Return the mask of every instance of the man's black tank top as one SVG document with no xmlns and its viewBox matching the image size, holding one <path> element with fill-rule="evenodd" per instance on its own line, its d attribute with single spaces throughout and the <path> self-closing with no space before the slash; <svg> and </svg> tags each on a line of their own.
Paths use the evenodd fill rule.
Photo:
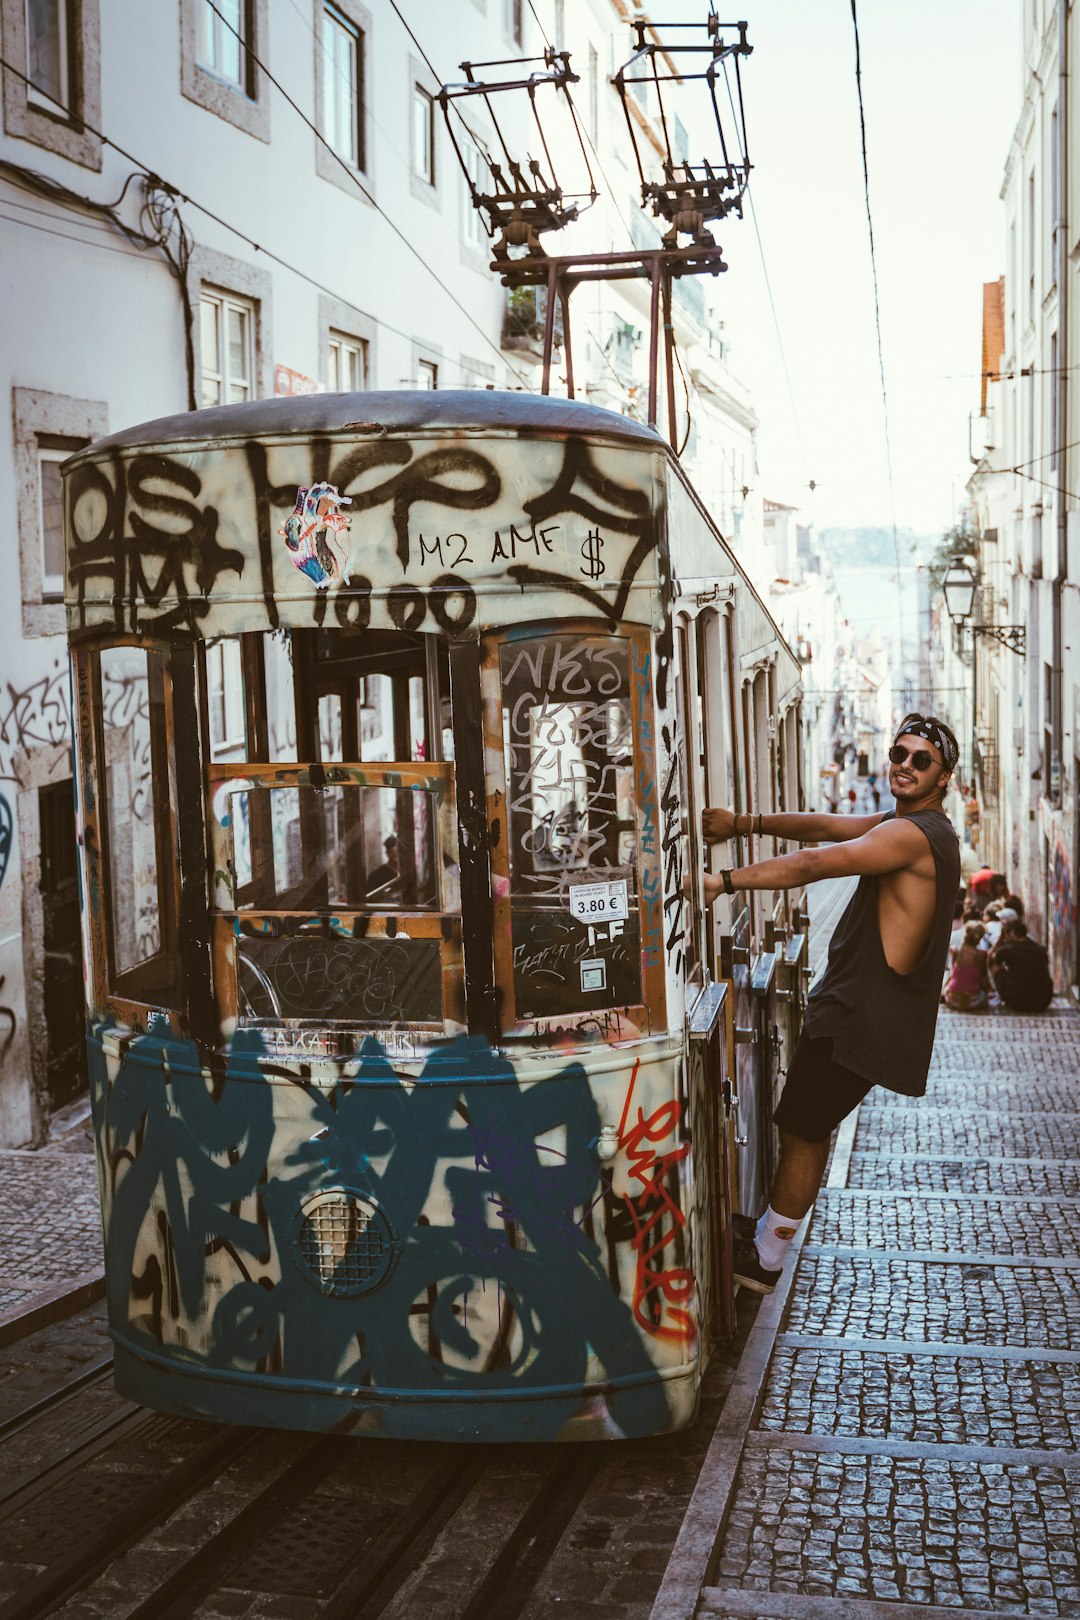
<svg viewBox="0 0 1080 1620">
<path fill-rule="evenodd" d="M 833 1037 L 833 1061 L 873 1082 L 907 1095 L 924 1095 L 960 877 L 959 843 L 951 822 L 942 811 L 927 810 L 915 812 L 907 818 L 921 829 L 933 850 L 937 881 L 935 916 L 930 938 L 921 960 L 908 975 L 892 970 L 884 955 L 878 919 L 878 877 L 864 875 L 833 933 L 825 974 L 809 995 L 805 1024 L 810 1037 Z"/>
</svg>

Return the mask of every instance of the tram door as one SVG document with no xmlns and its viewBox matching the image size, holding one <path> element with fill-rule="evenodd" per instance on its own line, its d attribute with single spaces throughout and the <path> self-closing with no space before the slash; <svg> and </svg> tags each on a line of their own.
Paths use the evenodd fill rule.
<svg viewBox="0 0 1080 1620">
<path fill-rule="evenodd" d="M 66 1105 L 87 1089 L 87 1074 L 79 897 L 76 863 L 75 813 L 73 783 L 70 778 L 40 789 L 39 804 L 41 839 L 41 888 L 43 923 L 43 993 L 47 1039 L 46 1072 L 48 1098 L 51 1111 Z"/>
<path fill-rule="evenodd" d="M 711 1027 L 705 1056 L 711 1112 L 710 1145 L 716 1141 L 716 1150 L 711 1156 L 714 1239 L 718 1262 L 718 1286 L 714 1321 L 727 1336 L 735 1331 L 733 1260 L 731 1241 L 731 1218 L 736 1198 L 731 1149 L 735 1132 L 736 1096 L 732 1077 L 733 1056 L 729 1048 L 731 1033 L 728 1000 L 732 992 L 724 981 L 715 948 L 716 930 L 711 909 L 706 918 L 707 959 L 715 979 L 711 1003 L 702 1007 L 698 1025 Z M 730 741 L 734 733 L 726 676 L 727 620 L 714 609 L 706 609 L 696 622 L 696 731 L 694 739 L 706 804 L 731 805 L 735 797 L 735 766 Z M 730 857 L 718 845 L 705 850 L 705 868 L 714 871 Z M 691 1021 L 691 1053 L 702 1038 Z"/>
</svg>

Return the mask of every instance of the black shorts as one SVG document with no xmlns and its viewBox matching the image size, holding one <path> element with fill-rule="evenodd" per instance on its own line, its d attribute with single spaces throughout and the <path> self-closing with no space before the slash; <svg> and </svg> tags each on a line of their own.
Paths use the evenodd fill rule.
<svg viewBox="0 0 1080 1620">
<path fill-rule="evenodd" d="M 875 1083 L 832 1061 L 833 1040 L 831 1036 L 811 1038 L 804 1028 L 788 1069 L 786 1083 L 773 1117 L 776 1126 L 806 1141 L 818 1143 L 826 1141 L 836 1127 L 867 1095 Z"/>
</svg>

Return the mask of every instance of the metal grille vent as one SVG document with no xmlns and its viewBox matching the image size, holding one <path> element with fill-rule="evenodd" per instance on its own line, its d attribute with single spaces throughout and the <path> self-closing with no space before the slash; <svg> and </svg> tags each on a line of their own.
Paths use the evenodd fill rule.
<svg viewBox="0 0 1080 1620">
<path fill-rule="evenodd" d="M 324 1294 L 355 1295 L 377 1288 L 387 1277 L 401 1248 L 384 1213 L 370 1196 L 353 1190 L 336 1188 L 317 1193 L 301 1202 L 294 1219 L 293 1240 L 300 1266 Z"/>
</svg>

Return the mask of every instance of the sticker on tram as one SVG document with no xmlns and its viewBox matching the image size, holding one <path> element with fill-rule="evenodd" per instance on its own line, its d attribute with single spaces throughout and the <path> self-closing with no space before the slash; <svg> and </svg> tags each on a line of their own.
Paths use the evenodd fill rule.
<svg viewBox="0 0 1080 1620">
<path fill-rule="evenodd" d="M 602 991 L 607 988 L 607 964 L 603 958 L 583 959 L 580 964 L 581 992 L 591 992 Z"/>
<path fill-rule="evenodd" d="M 342 546 L 333 537 L 347 532 L 350 519 L 338 509 L 352 504 L 352 498 L 340 494 L 334 485 L 321 482 L 310 486 L 299 486 L 293 512 L 278 530 L 290 552 L 295 566 L 313 580 L 317 588 L 324 589 L 342 572 L 342 561 L 338 554 Z"/>
<path fill-rule="evenodd" d="M 571 914 L 577 919 L 588 922 L 598 922 L 629 919 L 628 881 L 622 880 L 569 885 L 569 903 Z"/>
</svg>

